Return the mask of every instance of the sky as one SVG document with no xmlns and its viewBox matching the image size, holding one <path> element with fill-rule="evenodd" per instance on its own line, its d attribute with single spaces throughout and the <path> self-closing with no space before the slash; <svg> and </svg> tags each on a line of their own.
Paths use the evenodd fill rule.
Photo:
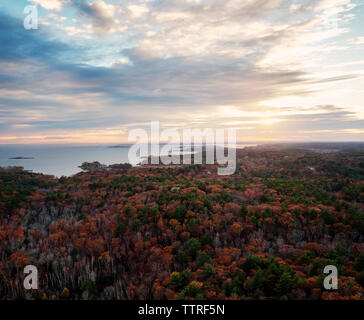
<svg viewBox="0 0 364 320">
<path fill-rule="evenodd" d="M 142 0 L 136 1 L 94 0 L 0 0 L 0 144 L 63 143 L 123 143 L 128 141 L 128 134 L 131 129 L 148 128 L 150 121 L 160 121 L 161 128 L 236 128 L 238 133 L 237 140 L 242 142 L 273 141 L 364 141 L 364 0 Z M 24 7 L 35 4 L 38 12 L 38 29 L 25 30 L 24 25 Z"/>
</svg>

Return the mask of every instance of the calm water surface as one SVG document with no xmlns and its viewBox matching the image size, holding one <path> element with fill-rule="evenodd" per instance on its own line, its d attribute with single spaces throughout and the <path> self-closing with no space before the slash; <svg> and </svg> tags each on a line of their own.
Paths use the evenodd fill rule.
<svg viewBox="0 0 364 320">
<path fill-rule="evenodd" d="M 98 161 L 103 164 L 108 165 L 118 163 L 128 163 L 128 156 L 129 146 L 125 146 L 116 148 L 110 148 L 110 146 L 99 145 L 95 146 L 55 145 L 0 145 L 0 167 L 17 166 L 22 166 L 26 170 L 30 170 L 41 173 L 54 175 L 58 177 L 65 176 L 70 176 L 82 171 L 79 167 L 83 162 L 89 162 Z M 27 157 L 33 159 L 8 159 L 15 157 Z M 241 148 L 256 145 L 250 145 L 239 145 L 236 147 Z"/>
<path fill-rule="evenodd" d="M 83 170 L 77 167 L 86 162 L 100 161 L 98 162 L 108 165 L 118 163 L 128 163 L 128 153 L 129 147 L 117 148 L 111 148 L 107 146 L 79 146 L 25 145 L 0 145 L 0 167 L 15 166 L 22 166 L 24 169 L 46 174 L 51 174 L 59 177 L 63 175 L 70 176 Z M 8 159 L 14 157 L 30 157 L 35 159 Z"/>
</svg>

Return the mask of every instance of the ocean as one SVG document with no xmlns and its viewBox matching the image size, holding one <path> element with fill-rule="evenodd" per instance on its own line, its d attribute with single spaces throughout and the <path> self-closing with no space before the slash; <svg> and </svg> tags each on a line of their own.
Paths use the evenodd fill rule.
<svg viewBox="0 0 364 320">
<path fill-rule="evenodd" d="M 53 175 L 57 177 L 66 176 L 71 176 L 83 170 L 78 167 L 84 162 L 90 162 L 97 161 L 103 164 L 107 165 L 119 163 L 128 163 L 128 153 L 130 146 L 118 146 L 117 148 L 103 145 L 0 145 L 0 167 L 17 166 L 24 167 L 25 170 L 30 170 L 34 172 Z M 240 148 L 247 146 L 256 146 L 251 144 L 237 146 Z"/>
<path fill-rule="evenodd" d="M 109 146 L 88 146 L 84 145 L 80 146 L 72 145 L 67 146 L 53 145 L 0 145 L 0 167 L 15 166 L 22 166 L 26 170 L 31 170 L 34 172 L 53 175 L 58 177 L 65 176 L 71 176 L 83 170 L 78 167 L 84 162 L 91 162 L 96 161 L 108 165 L 118 163 L 128 163 L 128 153 L 129 147 L 110 148 Z M 26 157 L 32 159 L 9 159 L 16 157 Z"/>
</svg>

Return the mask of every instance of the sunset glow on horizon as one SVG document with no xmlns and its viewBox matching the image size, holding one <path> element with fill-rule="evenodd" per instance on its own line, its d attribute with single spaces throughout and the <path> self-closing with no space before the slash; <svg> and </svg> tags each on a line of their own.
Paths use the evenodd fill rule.
<svg viewBox="0 0 364 320">
<path fill-rule="evenodd" d="M 231 0 L 224 1 L 216 0 L 142 0 L 136 1 L 88 0 L 0 0 L 0 144 L 128 143 L 128 132 L 135 127 L 148 128 L 150 121 L 159 120 L 162 128 L 237 128 L 237 141 L 255 142 L 260 141 L 364 141 L 364 59 L 364 0 L 304 0 L 300 1 L 270 0 L 264 2 Z M 39 30 L 24 30 L 24 8 L 28 5 L 38 5 Z"/>
</svg>

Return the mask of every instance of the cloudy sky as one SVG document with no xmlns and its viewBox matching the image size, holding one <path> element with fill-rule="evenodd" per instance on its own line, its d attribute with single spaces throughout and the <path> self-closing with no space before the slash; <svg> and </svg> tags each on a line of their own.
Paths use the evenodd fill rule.
<svg viewBox="0 0 364 320">
<path fill-rule="evenodd" d="M 127 142 L 128 130 L 147 127 L 151 120 L 159 120 L 163 128 L 237 128 L 239 141 L 364 141 L 364 0 L 136 0 L 132 1 L 124 0 L 0 0 L 0 143 Z M 28 5 L 37 5 L 40 27 L 36 30 L 24 30 L 24 8 Z"/>
</svg>

